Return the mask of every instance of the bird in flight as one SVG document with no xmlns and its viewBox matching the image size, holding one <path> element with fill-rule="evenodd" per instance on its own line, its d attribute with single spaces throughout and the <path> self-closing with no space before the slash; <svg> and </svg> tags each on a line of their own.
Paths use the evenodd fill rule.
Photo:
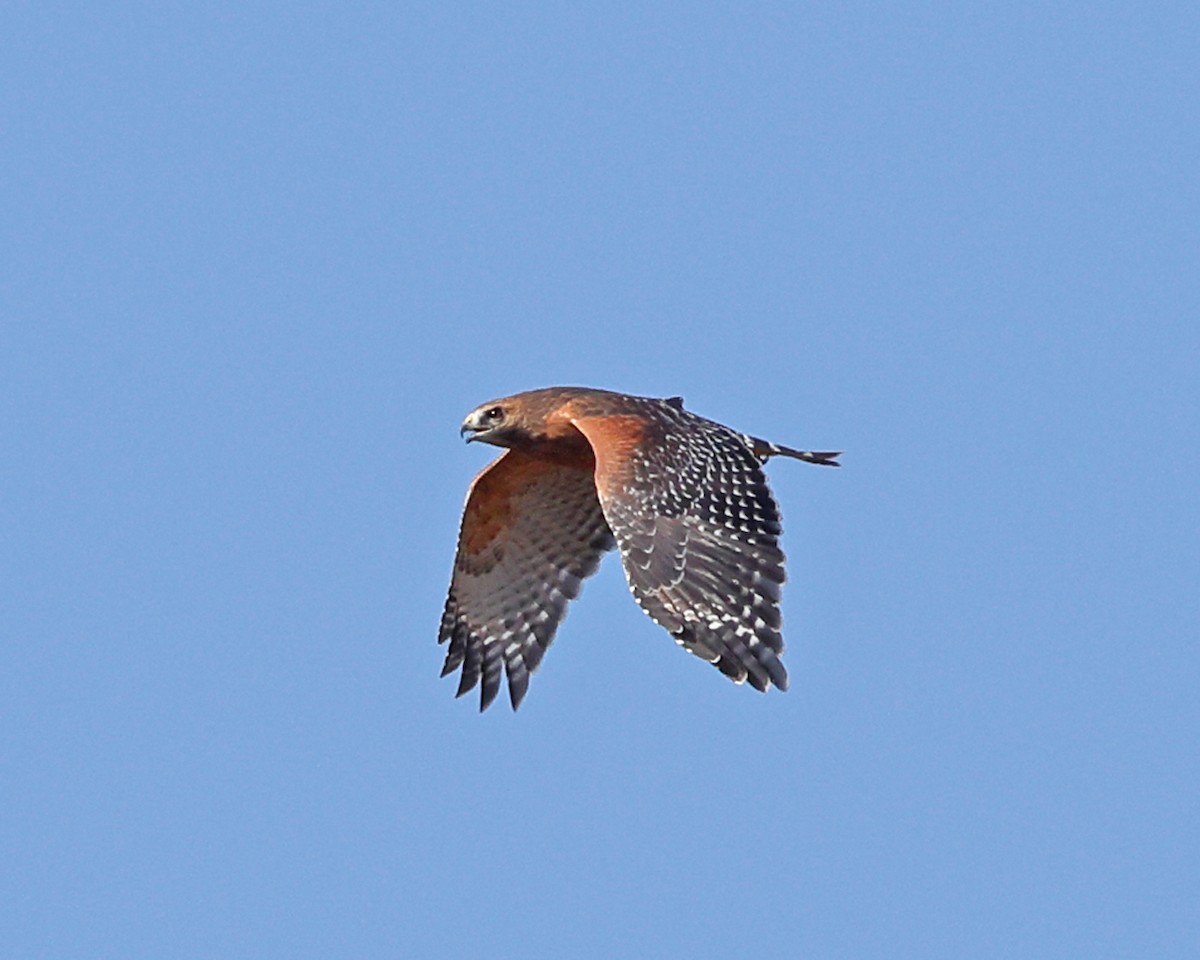
<svg viewBox="0 0 1200 960">
<path fill-rule="evenodd" d="M 833 467 L 840 452 L 799 451 L 746 435 L 684 410 L 682 398 L 655 399 L 585 388 L 556 387 L 530 391 L 485 403 L 467 415 L 460 432 L 468 439 L 507 448 L 472 482 L 465 505 L 451 583 L 439 631 L 438 644 L 449 643 L 442 677 L 461 668 L 457 697 L 481 686 L 480 711 L 493 703 L 506 673 L 512 708 L 517 708 L 568 607 L 607 550 L 619 548 L 626 578 L 636 602 L 686 650 L 711 663 L 736 683 L 748 682 L 757 689 L 787 688 L 779 607 L 784 555 L 779 546 L 780 515 L 761 467 L 771 456 L 784 456 Z"/>
</svg>

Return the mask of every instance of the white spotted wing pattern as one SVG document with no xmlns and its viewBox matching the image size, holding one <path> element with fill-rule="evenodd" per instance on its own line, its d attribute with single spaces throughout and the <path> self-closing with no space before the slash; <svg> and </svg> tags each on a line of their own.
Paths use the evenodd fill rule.
<svg viewBox="0 0 1200 960">
<path fill-rule="evenodd" d="M 599 505 L 591 471 L 538 461 L 516 450 L 509 450 L 485 469 L 473 483 L 465 507 L 452 580 L 439 631 L 439 643 L 449 643 L 442 676 L 462 667 L 458 697 L 481 685 L 480 710 L 487 709 L 498 693 L 503 673 L 507 675 L 511 704 L 515 710 L 526 693 L 530 674 L 537 668 L 566 612 L 568 602 L 579 594 L 582 581 L 596 570 L 603 553 L 615 545 Z"/>
<path fill-rule="evenodd" d="M 599 421 L 582 418 L 575 423 L 595 446 L 600 503 L 618 542 L 629 587 L 640 606 L 688 651 L 710 662 L 736 682 L 748 681 L 758 690 L 787 687 L 787 673 L 779 657 L 783 650 L 779 606 L 780 588 L 785 579 L 784 555 L 779 546 L 780 515 L 761 468 L 755 440 L 665 402 L 647 399 L 643 434 L 635 443 L 620 445 L 596 441 L 606 433 Z M 619 446 L 615 457 L 606 452 Z"/>
</svg>

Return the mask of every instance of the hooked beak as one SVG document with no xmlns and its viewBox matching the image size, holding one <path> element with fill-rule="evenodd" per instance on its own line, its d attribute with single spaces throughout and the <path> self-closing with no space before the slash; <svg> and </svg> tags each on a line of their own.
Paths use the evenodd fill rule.
<svg viewBox="0 0 1200 960">
<path fill-rule="evenodd" d="M 467 443 L 481 439 L 482 435 L 486 433 L 488 428 L 481 423 L 476 413 L 473 413 L 465 419 L 460 428 L 460 437 L 464 437 Z"/>
<path fill-rule="evenodd" d="M 507 446 L 504 436 L 505 432 L 503 423 L 498 423 L 495 414 L 489 415 L 491 408 L 485 406 L 470 413 L 461 424 L 460 435 L 469 443 L 475 441 L 501 446 Z"/>
</svg>

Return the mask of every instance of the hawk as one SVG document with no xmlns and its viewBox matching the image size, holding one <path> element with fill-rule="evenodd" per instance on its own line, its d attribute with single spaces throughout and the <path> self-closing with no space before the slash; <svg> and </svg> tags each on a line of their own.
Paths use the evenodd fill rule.
<svg viewBox="0 0 1200 960">
<path fill-rule="evenodd" d="M 571 601 L 607 551 L 618 546 L 628 584 L 637 603 L 687 651 L 709 662 L 737 684 L 747 681 L 758 690 L 787 687 L 779 604 L 785 557 L 779 546 L 780 514 L 760 466 L 777 454 L 835 467 L 839 453 L 799 451 L 741 433 L 685 410 L 681 398 L 656 399 L 585 388 L 556 387 L 525 392 L 483 404 L 467 416 L 460 431 L 467 439 L 507 448 L 471 484 L 464 509 L 453 573 L 437 641 L 448 644 L 442 677 L 461 668 L 457 697 L 480 685 L 482 712 L 495 700 L 505 673 L 512 707 L 516 710 Z"/>
</svg>

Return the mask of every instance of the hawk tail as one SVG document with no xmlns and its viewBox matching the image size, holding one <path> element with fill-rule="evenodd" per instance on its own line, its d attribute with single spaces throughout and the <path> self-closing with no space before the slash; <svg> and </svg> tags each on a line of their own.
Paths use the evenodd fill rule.
<svg viewBox="0 0 1200 960">
<path fill-rule="evenodd" d="M 803 451 L 780 445 L 758 438 L 751 438 L 754 455 L 764 461 L 773 456 L 784 456 L 819 465 L 837 467 L 841 465 L 837 459 L 842 455 L 842 451 Z"/>
</svg>

